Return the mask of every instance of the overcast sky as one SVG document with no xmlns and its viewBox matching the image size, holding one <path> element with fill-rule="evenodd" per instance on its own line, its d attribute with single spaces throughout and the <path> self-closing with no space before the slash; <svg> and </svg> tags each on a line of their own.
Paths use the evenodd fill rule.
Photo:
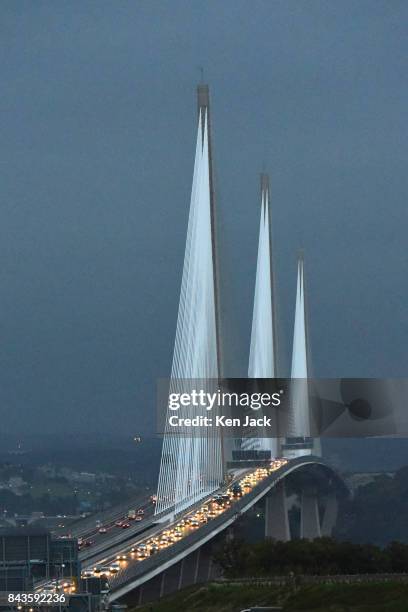
<svg viewBox="0 0 408 612">
<path fill-rule="evenodd" d="M 195 145 L 196 119 L 195 89 L 202 66 L 211 90 L 216 182 L 225 299 L 223 309 L 228 375 L 245 375 L 248 359 L 259 208 L 259 172 L 266 169 L 271 175 L 275 264 L 278 282 L 282 363 L 288 365 L 293 318 L 297 250 L 305 252 L 314 374 L 321 376 L 406 376 L 408 359 L 407 139 L 408 3 L 404 1 L 231 0 L 215 1 L 108 0 L 32 1 L 1 0 L 0 9 L 1 114 L 0 185 L 0 414 L 3 431 L 93 430 L 131 432 L 154 427 L 156 378 L 169 375 L 175 331 Z"/>
</svg>

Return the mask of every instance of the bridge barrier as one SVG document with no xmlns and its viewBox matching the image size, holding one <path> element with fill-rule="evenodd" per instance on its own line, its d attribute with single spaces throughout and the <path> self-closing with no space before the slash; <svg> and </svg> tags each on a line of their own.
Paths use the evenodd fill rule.
<svg viewBox="0 0 408 612">
<path fill-rule="evenodd" d="M 408 583 L 408 573 L 374 573 L 372 574 L 344 574 L 322 575 L 293 574 L 281 575 L 275 575 L 267 578 L 255 577 L 248 577 L 233 579 L 220 578 L 212 581 L 220 584 L 242 586 L 246 585 L 257 586 L 279 586 L 309 584 L 338 584 L 351 583 L 349 584 L 362 583 L 395 582 Z"/>
</svg>

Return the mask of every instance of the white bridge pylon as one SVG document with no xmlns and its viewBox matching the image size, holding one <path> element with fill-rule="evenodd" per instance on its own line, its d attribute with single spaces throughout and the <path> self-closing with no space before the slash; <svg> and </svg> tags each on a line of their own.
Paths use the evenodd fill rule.
<svg viewBox="0 0 408 612">
<path fill-rule="evenodd" d="M 219 379 L 216 279 L 211 181 L 211 162 L 209 124 L 209 108 L 207 104 L 199 106 L 199 113 L 195 159 L 183 272 L 169 393 L 182 393 L 185 379 L 199 379 L 198 384 L 202 386 L 202 381 Z M 187 437 L 178 426 L 176 435 L 167 418 L 167 424 L 164 437 L 157 495 L 156 514 L 168 510 L 177 514 L 218 488 L 223 480 L 222 442 L 220 435 L 214 435 L 210 428 L 194 428 L 195 436 L 190 429 Z M 201 414 L 198 407 L 184 407 L 182 417 L 193 417 Z M 174 413 L 167 407 L 168 416 Z"/>
<path fill-rule="evenodd" d="M 274 300 L 274 282 L 272 260 L 271 219 L 269 184 L 269 178 L 267 174 L 261 174 L 261 208 L 258 249 L 254 300 L 248 373 L 248 378 L 275 378 L 277 374 L 277 345 Z M 242 440 L 241 446 L 243 450 L 271 450 L 271 457 L 276 457 L 278 453 L 278 438 L 267 438 L 264 431 L 262 436 L 256 438 L 257 430 L 253 430 L 253 437 L 249 437 Z"/>
<path fill-rule="evenodd" d="M 284 456 L 291 459 L 309 454 L 320 455 L 320 440 L 311 438 L 311 421 L 309 395 L 309 382 L 310 370 L 305 291 L 305 278 L 303 253 L 298 258 L 298 265 L 296 299 L 291 372 L 291 388 L 290 409 L 288 421 L 288 429 Z"/>
</svg>

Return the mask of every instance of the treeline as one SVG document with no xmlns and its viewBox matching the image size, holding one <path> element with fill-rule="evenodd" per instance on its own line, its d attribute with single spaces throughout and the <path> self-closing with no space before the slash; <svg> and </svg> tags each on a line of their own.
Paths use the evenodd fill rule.
<svg viewBox="0 0 408 612">
<path fill-rule="evenodd" d="M 408 542 L 408 467 L 403 467 L 392 476 L 384 474 L 379 476 L 372 482 L 364 486 L 360 486 L 355 493 L 347 502 L 343 503 L 334 535 L 339 539 L 362 543 L 371 542 L 383 546 L 392 541 Z"/>
<path fill-rule="evenodd" d="M 235 539 L 224 544 L 214 555 L 214 559 L 221 567 L 226 576 L 232 578 L 238 578 L 246 576 L 265 576 L 295 574 L 320 575 L 380 573 L 397 573 L 408 572 L 408 545 L 398 542 L 392 542 L 384 548 L 369 544 L 355 544 L 351 542 L 340 542 L 330 538 L 320 538 L 312 541 L 300 539 L 284 542 L 268 540 L 253 544 Z"/>
<path fill-rule="evenodd" d="M 69 515 L 78 513 L 78 498 L 74 495 L 59 497 L 53 497 L 47 493 L 34 499 L 30 494 L 16 495 L 12 492 L 7 490 L 0 490 L 0 513 L 5 516 L 12 516 L 15 514 L 28 515 L 33 512 L 40 511 L 47 515 Z"/>
<path fill-rule="evenodd" d="M 45 493 L 36 497 L 26 493 L 21 495 L 16 495 L 12 491 L 4 490 L 0 490 L 0 516 L 29 515 L 33 512 L 42 512 L 46 515 L 53 516 L 62 515 L 73 515 L 78 514 L 83 510 L 81 506 L 79 496 L 75 493 L 61 496 L 50 493 Z M 139 493 L 140 489 L 129 489 L 122 485 L 112 490 L 96 491 L 91 500 L 89 511 L 94 512 L 102 511 L 109 507 L 114 506 L 121 503 L 127 499 L 135 497 L 136 492 Z"/>
</svg>

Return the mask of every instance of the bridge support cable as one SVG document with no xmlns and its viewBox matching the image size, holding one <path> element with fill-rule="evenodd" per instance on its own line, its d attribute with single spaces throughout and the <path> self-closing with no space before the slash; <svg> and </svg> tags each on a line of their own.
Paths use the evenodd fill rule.
<svg viewBox="0 0 408 612">
<path fill-rule="evenodd" d="M 209 135 L 209 119 L 208 104 L 199 107 L 196 151 L 184 263 L 170 385 L 170 393 L 180 393 L 191 389 L 191 379 L 198 379 L 200 388 L 208 381 L 206 391 L 211 391 L 219 376 L 219 348 L 217 310 L 217 286 L 215 274 L 214 224 L 212 202 L 212 186 Z M 222 440 L 208 428 L 194 428 L 194 434 L 178 426 L 176 435 L 167 417 L 162 453 L 157 496 L 156 514 L 169 509 L 177 514 L 218 488 L 222 482 L 224 469 L 222 453 Z M 205 415 L 205 408 L 189 405 L 177 413 L 186 419 Z M 168 408 L 168 416 L 174 413 Z"/>
<path fill-rule="evenodd" d="M 277 374 L 277 345 L 274 280 L 272 257 L 270 195 L 269 188 L 269 175 L 261 173 L 261 206 L 256 274 L 250 349 L 248 372 L 248 378 L 275 378 Z M 242 440 L 241 445 L 242 450 L 269 450 L 272 458 L 278 456 L 278 439 L 266 437 L 264 431 L 260 432 L 254 428 L 251 436 Z"/>
</svg>

